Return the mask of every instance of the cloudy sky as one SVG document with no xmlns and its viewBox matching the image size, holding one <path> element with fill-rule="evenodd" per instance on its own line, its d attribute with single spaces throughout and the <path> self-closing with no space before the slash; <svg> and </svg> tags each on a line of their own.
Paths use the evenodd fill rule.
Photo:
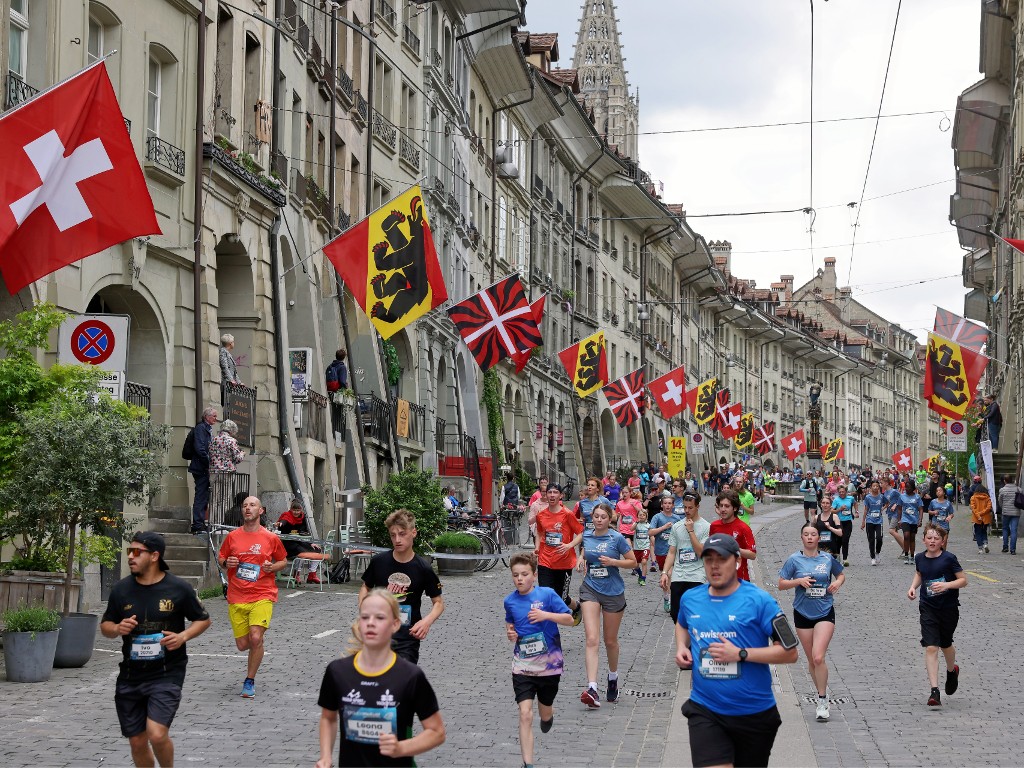
<svg viewBox="0 0 1024 768">
<path fill-rule="evenodd" d="M 619 0 L 616 10 L 630 84 L 641 100 L 640 164 L 665 185 L 665 201 L 684 203 L 692 226 L 709 240 L 727 239 L 733 244 L 733 272 L 764 287 L 788 272 L 802 285 L 829 256 L 836 257 L 839 285 L 851 285 L 859 301 L 924 338 L 938 304 L 963 314 L 962 251 L 948 219 L 949 195 L 954 192 L 951 122 L 959 93 L 978 80 L 979 5 L 975 0 L 903 0 L 881 113 L 930 112 L 923 115 L 884 118 L 880 121 L 854 248 L 850 247 L 858 209 L 846 206 L 860 200 L 899 0 L 814 0 L 814 112 L 816 120 L 867 117 L 871 119 L 815 124 L 813 141 L 814 193 L 809 199 L 810 141 L 808 125 L 712 131 L 693 130 L 808 120 L 810 77 L 810 8 L 807 0 Z M 571 67 L 582 2 L 575 0 L 530 0 L 526 15 L 530 31 L 560 33 L 561 67 Z M 812 204 L 816 210 L 812 251 L 808 217 L 802 213 L 712 218 L 695 215 L 802 208 Z"/>
</svg>

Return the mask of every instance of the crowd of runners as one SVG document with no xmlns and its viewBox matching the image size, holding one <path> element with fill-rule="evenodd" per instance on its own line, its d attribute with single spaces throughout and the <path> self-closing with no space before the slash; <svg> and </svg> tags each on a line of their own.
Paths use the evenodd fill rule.
<svg viewBox="0 0 1024 768">
<path fill-rule="evenodd" d="M 649 593 L 675 621 L 676 663 L 692 672 L 692 692 L 684 707 L 694 765 L 766 765 L 781 721 L 773 696 L 768 664 L 795 663 L 801 646 L 817 696 L 816 720 L 829 721 L 827 650 L 837 624 L 834 597 L 846 581 L 856 520 L 865 534 L 870 565 L 878 565 L 887 531 L 897 544 L 899 560 L 916 565 L 907 575 L 907 597 L 920 603 L 921 638 L 930 688 L 927 705 L 940 706 L 939 654 L 945 662 L 945 695 L 955 693 L 959 675 L 953 639 L 959 616 L 959 592 L 968 580 L 946 543 L 953 509 L 940 476 L 921 489 L 913 479 L 897 489 L 891 476 L 807 475 L 800 484 L 805 520 L 796 550 L 778 569 L 778 590 L 794 590 L 792 623 L 775 598 L 750 582 L 748 562 L 757 558 L 756 540 L 745 518 L 753 511 L 749 478 L 740 470 L 715 496 L 715 520 L 702 519 L 697 478 L 657 473 L 642 485 L 637 471 L 621 486 L 613 477 L 590 478 L 577 503 L 568 503 L 559 484 L 542 482 L 528 503 L 534 548 L 510 557 L 512 590 L 504 600 L 505 635 L 511 646 L 512 695 L 518 707 L 521 756 L 525 768 L 535 762 L 534 699 L 542 735 L 551 732 L 564 663 L 560 630 L 583 624 L 585 683 L 578 697 L 583 706 L 594 710 L 619 698 L 619 630 L 627 609 L 625 579 L 634 577 L 642 588 L 653 570 L 659 582 Z M 445 742 L 440 703 L 418 662 L 420 646 L 445 609 L 441 584 L 429 562 L 415 553 L 416 521 L 410 511 L 396 510 L 386 520 L 392 548 L 375 555 L 364 570 L 349 654 L 328 664 L 320 687 L 319 768 L 336 765 L 414 765 L 413 758 Z M 153 532 L 137 533 L 127 551 L 131 575 L 115 585 L 100 628 L 105 637 L 123 637 L 123 658 L 115 689 L 115 708 L 136 765 L 174 764 L 169 729 L 180 701 L 187 660 L 184 644 L 210 626 L 210 617 L 188 584 L 167 571 L 163 538 Z M 228 574 L 227 602 L 237 649 L 248 653 L 241 697 L 255 698 L 257 676 L 277 594 L 276 575 L 289 564 L 279 537 L 260 525 L 261 501 L 251 496 L 242 503 L 242 525 L 225 537 L 217 558 Z M 970 499 L 977 529 L 986 507 L 973 496 L 989 495 L 978 481 Z M 431 600 L 428 614 L 421 613 L 423 594 Z"/>
</svg>

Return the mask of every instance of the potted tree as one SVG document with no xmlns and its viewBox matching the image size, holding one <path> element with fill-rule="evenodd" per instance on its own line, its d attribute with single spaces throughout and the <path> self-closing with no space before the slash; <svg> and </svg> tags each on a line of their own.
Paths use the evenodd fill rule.
<svg viewBox="0 0 1024 768">
<path fill-rule="evenodd" d="M 59 631 L 60 617 L 57 611 L 36 604 L 5 611 L 2 616 L 4 625 L 4 656 L 6 673 L 8 682 L 43 682 L 49 680 L 53 666 Z"/>
<path fill-rule="evenodd" d="M 387 516 L 397 509 L 406 508 L 416 517 L 417 535 L 413 548 L 420 555 L 428 554 L 429 543 L 447 529 L 447 513 L 444 508 L 442 489 L 439 481 L 430 471 L 413 468 L 391 474 L 378 490 L 367 484 L 363 486 L 366 529 L 372 545 L 384 547 L 390 546 L 390 536 L 385 523 Z"/>
<path fill-rule="evenodd" d="M 433 543 L 435 553 L 462 555 L 479 555 L 482 549 L 481 542 L 478 538 L 470 534 L 458 531 L 447 531 L 434 538 Z M 438 571 L 439 575 L 466 575 L 474 572 L 479 563 L 477 559 L 460 559 L 436 557 Z"/>
</svg>

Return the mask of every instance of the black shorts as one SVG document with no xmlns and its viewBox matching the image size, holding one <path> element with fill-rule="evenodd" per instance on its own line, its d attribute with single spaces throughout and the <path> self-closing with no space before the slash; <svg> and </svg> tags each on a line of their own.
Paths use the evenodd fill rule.
<svg viewBox="0 0 1024 768">
<path fill-rule="evenodd" d="M 947 648 L 953 645 L 953 636 L 957 627 L 959 618 L 959 608 L 956 604 L 943 607 L 935 607 L 921 600 L 920 605 L 921 643 L 922 647 L 936 646 L 940 648 Z"/>
<path fill-rule="evenodd" d="M 811 619 L 806 617 L 795 609 L 793 613 L 794 617 L 794 625 L 796 629 L 812 629 L 817 623 L 824 622 L 836 623 L 836 616 L 834 606 L 830 610 L 828 614 L 816 619 Z"/>
<path fill-rule="evenodd" d="M 539 703 L 546 706 L 552 706 L 558 691 L 560 682 L 560 675 L 546 675 L 542 676 L 534 675 L 513 674 L 512 678 L 514 695 L 517 703 L 530 700 L 536 698 Z"/>
<path fill-rule="evenodd" d="M 776 706 L 758 713 L 739 716 L 720 715 L 688 699 L 682 706 L 682 713 L 688 720 L 689 737 L 692 765 L 696 768 L 728 764 L 756 768 L 768 767 L 771 751 L 782 720 Z"/>
<path fill-rule="evenodd" d="M 689 590 L 697 587 L 702 586 L 702 582 L 688 582 L 680 581 L 670 583 L 670 614 L 674 622 L 678 622 L 679 607 L 682 595 Z"/>
<path fill-rule="evenodd" d="M 570 590 L 572 573 L 572 569 L 553 569 L 539 564 L 537 582 L 539 586 L 549 588 L 556 592 L 567 605 L 570 605 Z"/>
<path fill-rule="evenodd" d="M 146 720 L 150 720 L 170 728 L 181 700 L 182 690 L 181 684 L 177 680 L 157 679 L 143 682 L 117 681 L 115 688 L 114 702 L 123 737 L 129 738 L 146 732 Z"/>
<path fill-rule="evenodd" d="M 414 664 L 418 664 L 418 660 L 420 647 L 420 641 L 410 636 L 406 637 L 393 636 L 391 642 L 391 648 L 397 656 L 407 660 Z"/>
<path fill-rule="evenodd" d="M 803 503 L 804 510 L 813 510 L 818 508 L 818 501 L 806 501 L 806 499 Z"/>
<path fill-rule="evenodd" d="M 916 536 L 918 529 L 918 525 L 909 523 L 901 523 L 901 529 L 905 536 L 908 534 L 912 536 Z"/>
</svg>

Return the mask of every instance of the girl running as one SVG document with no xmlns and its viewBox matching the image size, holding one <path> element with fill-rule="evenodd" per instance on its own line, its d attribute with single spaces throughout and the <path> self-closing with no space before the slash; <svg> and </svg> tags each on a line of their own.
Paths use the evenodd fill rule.
<svg viewBox="0 0 1024 768">
<path fill-rule="evenodd" d="M 632 546 L 638 511 L 642 509 L 642 504 L 639 491 L 633 493 L 632 499 L 626 494 L 616 503 L 617 527 L 618 531 Z"/>
<path fill-rule="evenodd" d="M 864 497 L 863 501 L 865 512 L 861 527 L 863 531 L 866 527 L 869 547 L 869 553 L 871 560 L 871 565 L 877 565 L 877 558 L 880 554 L 883 539 L 882 534 L 883 517 L 882 510 L 885 503 L 885 498 L 881 493 L 879 480 L 871 480 L 869 487 L 869 491 Z"/>
<path fill-rule="evenodd" d="M 806 523 L 801 529 L 802 550 L 790 556 L 780 571 L 778 590 L 796 589 L 794 600 L 794 624 L 808 662 L 809 671 L 817 690 L 816 718 L 818 722 L 827 722 L 830 716 L 827 695 L 828 669 L 824 658 L 834 633 L 836 620 L 833 597 L 846 580 L 843 568 L 837 559 L 819 550 L 819 533 L 814 524 Z"/>
<path fill-rule="evenodd" d="M 945 486 L 936 486 L 935 497 L 929 504 L 928 511 L 931 523 L 944 530 L 948 533 L 950 529 L 950 525 L 954 515 L 954 509 L 952 503 L 948 500 Z"/>
<path fill-rule="evenodd" d="M 649 534 L 650 526 L 647 516 L 647 511 L 641 507 L 637 513 L 637 522 L 634 530 L 633 543 L 632 542 L 634 557 L 639 565 L 632 572 L 638 576 L 638 585 L 645 586 L 650 563 L 650 538 Z"/>
<path fill-rule="evenodd" d="M 635 568 L 637 564 L 631 547 L 619 533 L 609 529 L 612 510 L 608 504 L 600 504 L 592 510 L 593 529 L 583 532 L 583 556 L 577 568 L 586 571 L 579 598 L 582 606 L 586 640 L 585 663 L 589 684 L 580 697 L 581 702 L 593 710 L 600 707 L 600 697 L 597 687 L 597 676 L 600 635 L 603 621 L 603 636 L 608 662 L 608 672 L 606 697 L 608 702 L 616 702 L 618 694 L 618 676 L 617 671 L 619 652 L 618 633 L 626 605 L 624 583 L 618 568 Z"/>
<path fill-rule="evenodd" d="M 839 555 L 839 544 L 842 533 L 841 524 L 837 514 L 828 506 L 823 505 L 811 523 L 819 533 L 819 545 L 822 550 L 831 553 L 837 560 Z"/>
<path fill-rule="evenodd" d="M 923 501 L 917 491 L 915 481 L 908 479 L 905 485 L 905 491 L 900 496 L 899 504 L 902 510 L 901 521 L 904 561 L 908 564 L 913 563 L 916 547 L 916 535 L 921 522 L 923 506 Z"/>
<path fill-rule="evenodd" d="M 841 526 L 842 534 L 840 544 L 832 551 L 837 555 L 841 552 L 844 567 L 849 565 L 849 554 L 850 539 L 852 538 L 853 520 L 857 514 L 854 508 L 854 498 L 849 494 L 845 482 L 840 482 L 836 490 L 836 496 L 832 499 L 831 509 L 837 512 Z"/>
<path fill-rule="evenodd" d="M 600 504 L 605 504 L 612 510 L 612 506 L 608 499 L 601 495 L 602 481 L 596 477 L 590 477 L 587 482 L 583 495 L 577 503 L 573 512 L 583 525 L 585 530 L 592 530 L 594 526 L 591 520 L 592 510 Z"/>
</svg>

